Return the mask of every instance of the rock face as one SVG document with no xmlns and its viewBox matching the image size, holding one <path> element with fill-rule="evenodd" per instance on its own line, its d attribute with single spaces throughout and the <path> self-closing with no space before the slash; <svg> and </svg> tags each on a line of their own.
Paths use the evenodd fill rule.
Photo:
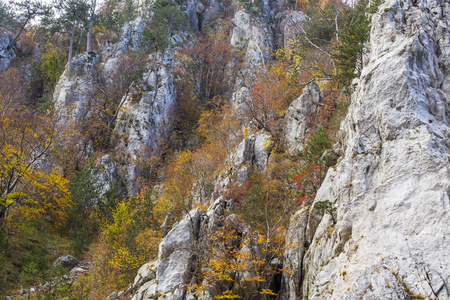
<svg viewBox="0 0 450 300">
<path fill-rule="evenodd" d="M 270 153 L 270 142 L 271 136 L 265 133 L 258 133 L 245 138 L 243 140 L 238 146 L 236 152 L 234 156 L 234 162 L 235 168 L 239 169 L 244 166 L 250 166 L 252 165 L 260 170 L 260 171 L 265 169 Z"/>
<path fill-rule="evenodd" d="M 96 178 L 96 187 L 101 197 L 103 197 L 108 190 L 110 190 L 114 183 L 117 179 L 117 175 L 115 166 L 112 160 L 110 155 L 105 155 L 99 159 L 93 171 L 93 173 Z"/>
<path fill-rule="evenodd" d="M 92 82 L 95 65 L 99 60 L 99 56 L 94 52 L 89 53 L 84 53 L 74 57 L 72 62 L 71 81 L 68 80 L 68 66 L 61 76 L 55 88 L 53 98 L 56 111 L 57 110 L 62 122 L 66 125 L 81 121 L 85 117 L 88 112 L 89 103 L 88 99 L 92 96 Z"/>
<path fill-rule="evenodd" d="M 68 256 L 62 256 L 57 259 L 53 264 L 53 267 L 59 266 L 60 265 L 67 268 L 71 268 L 75 267 L 78 263 L 78 260 L 74 257 L 70 255 L 66 255 Z"/>
<path fill-rule="evenodd" d="M 450 299 L 450 265 L 447 260 L 450 249 L 450 141 L 449 107 L 450 83 L 450 36 L 449 29 L 450 3 L 440 0 L 386 0 L 374 15 L 367 57 L 347 117 L 341 126 L 340 143 L 334 149 L 342 155 L 337 165 L 329 170 L 314 202 L 324 201 L 336 208 L 335 217 L 305 208 L 294 214 L 286 238 L 284 268 L 291 270 L 291 274 L 284 274 L 279 299 L 404 299 L 413 298 Z M 239 184 L 247 180 L 252 168 L 263 172 L 270 156 L 269 135 L 260 132 L 246 137 L 238 146 L 229 170 L 218 176 L 209 209 L 205 212 L 194 210 L 167 234 L 160 246 L 158 261 L 142 266 L 131 290 L 133 300 L 162 298 L 169 299 L 189 299 L 190 295 L 183 288 L 194 268 L 196 245 L 222 222 L 237 223 L 237 216 L 224 214 L 231 204 L 224 200 L 223 192 L 236 176 Z M 120 147 L 134 159 L 141 146 L 155 148 L 171 121 L 169 117 L 175 101 L 171 55 L 166 53 L 156 68 L 149 68 L 144 77 L 147 85 L 138 99 L 128 98 L 114 130 L 123 137 Z M 263 13 L 259 20 L 243 10 L 237 11 L 233 19 L 231 43 L 246 50 L 245 61 L 250 67 L 242 73 L 254 75 L 259 66 L 267 61 L 274 42 L 273 29 L 267 24 L 269 1 L 262 1 Z M 304 89 L 304 94 L 291 105 L 285 116 L 285 130 L 289 151 L 294 155 L 305 141 L 305 134 L 312 129 L 307 119 L 320 105 L 321 96 L 319 86 L 312 84 Z M 114 68 L 114 55 L 136 47 L 142 20 L 138 20 L 124 29 L 123 40 L 106 52 L 105 56 L 110 56 L 110 68 Z M 299 12 L 280 16 L 278 44 L 285 44 L 296 35 L 306 16 Z M 199 29 L 207 16 L 220 9 L 220 4 L 213 0 L 207 8 L 198 2 L 189 0 L 190 27 Z M 72 101 L 65 96 L 70 87 L 62 80 L 56 98 L 62 111 L 69 105 L 76 107 L 71 113 L 76 118 L 83 113 L 82 101 Z M 247 86 L 238 79 L 233 96 L 236 108 L 250 94 Z M 135 168 L 129 164 L 127 171 L 128 185 L 135 176 Z M 77 87 L 82 98 L 81 81 Z"/>
<path fill-rule="evenodd" d="M 139 270 L 134 282 L 132 286 L 132 291 L 134 291 L 134 296 L 133 294 L 132 300 L 137 300 L 148 299 L 152 295 L 156 294 L 156 288 L 157 284 L 156 282 L 157 262 L 151 262 L 143 265 Z"/>
<path fill-rule="evenodd" d="M 236 47 L 246 49 L 245 60 L 251 66 L 256 66 L 266 62 L 270 59 L 271 50 L 273 46 L 273 34 L 271 29 L 267 23 L 267 19 L 263 18 L 259 19 L 252 18 L 248 13 L 243 10 L 239 10 L 235 15 L 232 21 L 234 26 L 232 31 L 231 44 Z"/>
<path fill-rule="evenodd" d="M 195 248 L 196 237 L 200 228 L 200 218 L 201 214 L 199 210 L 194 210 L 187 215 L 179 224 L 168 233 L 159 247 L 159 257 L 160 262 L 158 267 L 157 278 L 158 285 L 156 291 L 163 294 L 167 294 L 171 293 L 174 295 L 173 299 L 178 299 L 177 294 L 184 294 L 184 291 L 178 291 L 186 281 L 188 278 L 192 261 L 194 246 Z"/>
<path fill-rule="evenodd" d="M 312 83 L 305 87 L 301 96 L 292 102 L 287 111 L 285 117 L 285 138 L 288 149 L 292 154 L 296 154 L 297 151 L 301 149 L 306 140 L 306 134 L 314 130 L 314 126 L 309 119 L 316 110 L 321 100 L 321 94 L 319 86 L 315 83 Z"/>
<path fill-rule="evenodd" d="M 10 46 L 11 42 L 13 39 L 12 35 L 8 33 L 0 33 L 0 73 L 1 73 L 7 70 L 11 62 L 16 56 L 13 50 Z"/>
<path fill-rule="evenodd" d="M 277 35 L 276 41 L 278 45 L 286 47 L 290 47 L 295 40 L 299 37 L 299 35 L 303 33 L 302 29 L 304 23 L 307 19 L 307 15 L 300 11 L 284 11 L 277 14 L 276 18 L 279 23 L 278 27 L 278 31 L 276 33 L 276 37 Z"/>
<path fill-rule="evenodd" d="M 151 267 L 142 266 L 137 275 L 134 283 L 130 290 L 133 300 L 156 299 L 180 300 L 189 299 L 196 299 L 185 288 L 184 284 L 188 283 L 192 276 L 192 270 L 195 269 L 198 256 L 204 254 L 209 238 L 217 230 L 221 230 L 224 223 L 242 233 L 248 230 L 245 224 L 241 223 L 234 214 L 226 216 L 225 209 L 232 209 L 232 200 L 224 200 L 223 193 L 227 186 L 236 179 L 241 184 L 248 179 L 253 169 L 260 171 L 265 170 L 270 154 L 270 148 L 266 144 L 271 138 L 268 134 L 260 132 L 243 139 L 236 149 L 230 169 L 218 176 L 211 199 L 212 203 L 206 211 L 196 209 L 191 212 L 165 236 L 159 247 L 158 261 L 151 263 Z M 202 297 L 203 300 L 213 299 L 206 290 Z M 240 274 L 244 278 L 251 275 L 245 274 Z M 161 295 L 165 295 L 165 298 L 156 298 Z M 142 271 L 150 268 L 153 271 Z M 252 251 L 247 249 L 241 251 Z M 155 271 L 155 276 L 146 274 L 154 274 Z M 209 288 L 214 290 L 214 286 Z"/>
<path fill-rule="evenodd" d="M 128 153 L 132 163 L 137 159 L 138 150 L 147 147 L 153 151 L 157 150 L 169 133 L 173 120 L 171 112 L 176 104 L 176 94 L 173 76 L 173 63 L 171 54 L 168 50 L 165 54 L 157 58 L 153 68 L 149 68 L 147 72 L 142 75 L 145 83 L 142 93 L 138 101 L 133 97 L 129 97 L 124 103 L 123 108 L 119 114 L 115 130 L 119 135 L 123 137 L 122 144 L 118 147 Z M 126 181 L 129 188 L 132 186 L 132 181 L 136 177 L 134 164 L 130 163 L 127 167 L 127 172 Z"/>
<path fill-rule="evenodd" d="M 168 136 L 173 120 L 171 112 L 176 104 L 176 95 L 173 76 L 173 48 L 160 55 L 151 54 L 142 77 L 143 85 L 132 89 L 120 110 L 114 129 L 118 142 L 115 151 L 124 153 L 120 166 L 115 166 L 116 162 L 111 160 L 110 156 L 101 161 L 97 169 L 103 169 L 107 172 L 98 174 L 98 180 L 102 193 L 108 189 L 114 181 L 121 177 L 121 181 L 129 193 L 134 191 L 134 181 L 136 177 L 136 161 L 139 150 L 148 148 L 152 151 L 156 151 L 164 139 Z M 98 54 L 94 52 L 80 54 L 73 59 L 72 82 L 68 82 L 68 71 L 66 70 L 61 77 L 55 89 L 54 96 L 55 107 L 58 111 L 61 118 L 61 127 L 83 121 L 93 108 L 93 96 L 94 75 L 109 77 L 120 72 L 121 61 L 128 51 L 134 51 L 138 49 L 142 40 L 142 32 L 145 27 L 145 22 L 139 16 L 137 19 L 124 25 L 118 43 L 103 45 Z M 173 39 L 173 43 L 181 41 Z M 108 84 L 113 84 L 110 78 Z M 95 69 L 96 64 L 101 66 Z"/>
<path fill-rule="evenodd" d="M 202 221 L 205 218 L 206 214 L 197 209 L 192 211 L 176 226 L 168 233 L 159 246 L 159 250 L 158 261 L 145 264 L 140 268 L 133 284 L 128 292 L 132 293 L 132 300 L 156 299 L 160 296 L 164 295 L 164 299 L 173 300 L 179 300 L 186 299 L 186 291 L 183 286 L 190 279 L 196 246 Z"/>
<path fill-rule="evenodd" d="M 302 240 L 310 246 L 304 257 L 301 295 L 310 299 L 408 299 L 414 296 L 435 299 L 449 299 L 450 265 L 448 261 L 450 225 L 449 123 L 450 67 L 450 40 L 449 27 L 450 5 L 448 1 L 430 0 L 407 1 L 387 0 L 373 17 L 368 57 L 352 101 L 348 116 L 341 126 L 342 158 L 335 169 L 330 169 L 315 201 L 330 201 L 336 209 L 337 221 L 335 225 L 329 215 L 324 214 L 311 241 Z"/>
<path fill-rule="evenodd" d="M 141 43 L 142 37 L 142 33 L 146 25 L 141 16 L 132 21 L 125 23 L 122 28 L 122 32 L 117 43 L 113 43 L 104 45 L 101 50 L 101 54 L 103 58 L 115 57 L 126 52 L 130 50 L 137 50 Z"/>
</svg>

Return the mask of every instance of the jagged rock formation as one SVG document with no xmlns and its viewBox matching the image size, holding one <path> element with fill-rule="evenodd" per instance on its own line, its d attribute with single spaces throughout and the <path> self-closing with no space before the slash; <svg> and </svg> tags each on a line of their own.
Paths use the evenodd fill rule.
<svg viewBox="0 0 450 300">
<path fill-rule="evenodd" d="M 245 49 L 245 60 L 250 66 L 254 67 L 266 62 L 270 59 L 270 54 L 273 47 L 273 34 L 265 16 L 257 19 L 253 18 L 245 10 L 240 10 L 236 12 L 232 21 L 234 26 L 231 37 L 231 45 Z"/>
<path fill-rule="evenodd" d="M 306 142 L 305 138 L 307 134 L 314 131 L 314 124 L 312 124 L 310 118 L 314 112 L 316 112 L 318 106 L 321 100 L 321 94 L 319 86 L 313 83 L 304 88 L 302 96 L 292 102 L 287 111 L 285 117 L 285 128 L 284 130 L 286 143 L 289 151 L 293 154 L 302 149 L 302 145 Z"/>
<path fill-rule="evenodd" d="M 328 213 L 323 216 L 311 240 L 306 236 L 298 236 L 299 240 L 309 247 L 303 259 L 301 280 L 295 287 L 298 296 L 310 299 L 407 299 L 414 296 L 435 299 L 449 299 L 450 265 L 447 258 L 450 248 L 449 157 L 449 98 L 450 36 L 448 27 L 450 6 L 446 1 L 431 0 L 407 1 L 391 0 L 385 2 L 373 17 L 369 53 L 346 119 L 341 126 L 341 144 L 342 158 L 335 168 L 330 169 L 315 201 L 331 201 L 336 208 L 337 221 L 334 225 Z M 316 219 L 311 214 L 309 222 L 302 221 L 308 231 L 314 230 Z M 293 299 L 287 295 L 284 299 Z"/>
<path fill-rule="evenodd" d="M 71 72 L 72 77 L 70 82 L 69 79 L 69 73 L 67 65 L 64 72 L 61 76 L 55 88 L 53 96 L 55 109 L 57 110 L 61 120 L 61 126 L 68 126 L 66 125 L 82 121 L 85 117 L 89 110 L 89 98 L 92 94 L 92 83 L 95 65 L 99 60 L 98 55 L 94 52 L 89 53 L 83 53 L 73 59 Z"/>
<path fill-rule="evenodd" d="M 13 39 L 12 35 L 8 33 L 0 33 L 0 73 L 1 73 L 7 70 L 11 62 L 16 56 L 11 46 L 11 42 Z"/>
<path fill-rule="evenodd" d="M 109 156 L 100 160 L 100 165 L 97 169 L 98 186 L 102 186 L 102 194 L 111 186 L 111 182 L 121 179 L 128 192 L 133 192 L 136 167 L 135 166 L 138 151 L 146 147 L 156 151 L 164 139 L 168 136 L 173 120 L 171 113 L 176 103 L 176 95 L 173 77 L 173 49 L 169 49 L 162 54 L 158 55 L 153 54 L 149 56 L 149 62 L 142 77 L 143 85 L 139 87 L 139 92 L 135 88 L 127 95 L 123 95 L 123 105 L 120 109 L 114 129 L 118 142 L 115 150 L 124 153 L 120 166 L 116 166 Z M 116 43 L 107 43 L 97 52 L 82 53 L 73 59 L 72 80 L 68 81 L 68 69 L 63 73 L 55 89 L 54 96 L 55 107 L 61 117 L 61 127 L 70 124 L 83 123 L 95 107 L 93 100 L 94 94 L 95 76 L 112 77 L 106 84 L 114 84 L 113 80 L 114 75 L 121 71 L 123 56 L 130 51 L 137 51 L 142 41 L 142 33 L 145 27 L 145 22 L 139 16 L 136 20 L 124 24 L 121 35 Z M 172 37 L 173 43 L 180 42 L 174 38 L 182 39 L 180 37 Z M 103 164 L 105 159 L 110 163 Z M 105 173 L 98 172 L 103 169 Z M 112 174 L 116 178 L 111 178 Z"/>
<path fill-rule="evenodd" d="M 146 25 L 141 16 L 132 21 L 125 23 L 122 28 L 122 32 L 117 43 L 110 43 L 106 42 L 103 46 L 100 51 L 101 55 L 104 59 L 112 57 L 116 57 L 120 55 L 125 53 L 130 50 L 137 50 L 141 44 L 142 38 L 142 33 Z"/>
<path fill-rule="evenodd" d="M 282 288 L 278 297 L 282 299 L 406 299 L 413 298 L 450 299 L 450 265 L 447 261 L 447 255 L 450 251 L 449 148 L 449 113 L 448 96 L 450 92 L 450 36 L 448 26 L 450 11 L 450 3 L 437 0 L 387 0 L 374 15 L 370 40 L 362 74 L 352 98 L 349 114 L 341 126 L 340 143 L 333 149 L 342 156 L 337 165 L 329 170 L 314 202 L 327 201 L 336 208 L 336 223 L 328 213 L 321 215 L 314 209 L 302 209 L 293 215 L 286 239 L 287 248 L 283 266 L 291 270 L 291 274 L 283 274 Z M 175 264 L 176 259 L 183 259 L 183 255 L 174 256 L 167 261 L 175 251 L 191 251 L 183 245 L 195 235 L 192 228 L 200 228 L 196 241 L 201 240 L 202 228 L 210 228 L 204 221 L 205 215 L 211 220 L 222 218 L 221 211 L 227 206 L 220 194 L 231 179 L 226 176 L 219 176 L 213 198 L 217 200 L 195 220 L 195 227 L 187 226 L 188 217 L 168 234 L 163 244 L 171 246 L 167 256 L 160 253 L 160 262 L 184 267 L 169 275 L 167 266 L 157 273 L 176 277 L 174 284 L 182 284 L 181 273 L 188 277 L 189 258 Z M 307 115 L 315 109 L 321 95 L 316 86 L 310 86 L 299 99 L 295 101 L 286 113 L 286 139 L 292 152 L 300 149 L 306 130 Z M 246 172 L 243 168 L 247 162 L 255 163 L 254 143 L 257 137 L 250 136 L 239 145 L 236 152 L 237 174 Z M 160 275 L 156 275 L 134 295 L 134 299 L 150 299 L 157 296 Z M 188 294 L 172 286 L 164 292 L 171 292 L 171 299 L 190 299 Z M 243 12 L 235 21 L 240 36 L 245 36 L 247 26 Z M 235 98 L 244 97 L 248 92 L 241 86 L 236 88 Z M 180 247 L 174 239 L 175 234 L 186 238 Z"/>
<path fill-rule="evenodd" d="M 132 300 L 139 300 L 150 299 L 164 295 L 165 299 L 173 300 L 194 299 L 190 292 L 186 290 L 185 286 L 192 277 L 192 271 L 201 255 L 204 255 L 209 238 L 217 230 L 224 230 L 218 227 L 226 224 L 243 233 L 247 230 L 246 225 L 240 222 L 234 214 L 227 215 L 224 209 L 232 209 L 233 200 L 225 200 L 223 196 L 225 189 L 230 183 L 235 181 L 240 184 L 249 179 L 252 169 L 261 171 L 265 169 L 270 155 L 270 150 L 265 144 L 271 137 L 264 133 L 258 133 L 245 138 L 237 147 L 232 157 L 232 164 L 229 170 L 220 175 L 216 181 L 214 191 L 210 200 L 213 202 L 205 212 L 197 208 L 191 212 L 165 236 L 159 247 L 159 253 L 157 262 L 152 262 L 150 267 L 141 266 L 134 283 L 126 293 L 132 294 Z M 203 299 L 213 299 L 208 290 L 202 295 Z M 150 273 L 155 275 L 148 276 L 146 270 L 151 270 Z M 248 275 L 242 274 L 243 278 Z"/>
<path fill-rule="evenodd" d="M 173 120 L 171 113 L 176 103 L 176 94 L 172 70 L 173 66 L 172 54 L 168 51 L 156 59 L 157 63 L 144 74 L 145 83 L 145 87 L 139 101 L 135 101 L 134 97 L 129 97 L 124 103 L 123 108 L 119 114 L 115 131 L 123 137 L 122 144 L 117 147 L 126 151 L 130 156 L 131 161 L 136 161 L 139 148 L 148 147 L 155 152 L 159 148 L 169 134 Z M 127 166 L 127 176 L 128 186 L 132 187 L 132 180 L 136 177 L 134 164 L 132 163 Z"/>
<path fill-rule="evenodd" d="M 279 21 L 278 28 L 276 32 L 276 43 L 281 46 L 288 47 L 292 47 L 292 43 L 299 37 L 302 32 L 303 25 L 307 18 L 306 14 L 300 11 L 282 11 L 277 14 L 275 18 L 278 23 Z"/>
<path fill-rule="evenodd" d="M 120 154 L 119 162 L 109 158 L 112 162 L 107 169 L 99 166 L 98 170 L 105 169 L 107 174 L 98 174 L 99 186 L 110 187 L 112 173 L 116 176 L 125 192 L 133 192 L 137 173 L 136 162 L 143 153 L 156 152 L 169 135 L 173 122 L 172 109 L 177 106 L 173 69 L 177 63 L 174 59 L 175 47 L 170 47 L 166 52 L 149 56 L 149 62 L 143 75 L 143 84 L 131 91 L 126 97 L 114 125 L 114 140 L 117 144 L 114 150 Z M 231 1 L 227 4 L 219 1 L 210 1 L 207 6 L 196 0 L 191 0 L 181 6 L 186 10 L 191 30 L 196 31 L 214 26 L 212 21 L 226 10 L 233 9 L 232 28 L 230 34 L 230 44 L 245 51 L 244 63 L 245 67 L 238 76 L 234 88 L 231 92 L 234 106 L 243 113 L 249 94 L 249 88 L 260 66 L 268 62 L 274 46 L 276 38 L 281 38 L 284 43 L 295 36 L 306 18 L 303 13 L 283 11 L 284 3 L 270 4 L 268 0 L 260 1 L 257 8 L 259 12 L 255 15 L 246 10 L 239 1 Z M 53 98 L 61 119 L 62 126 L 84 122 L 96 105 L 93 101 L 93 86 L 97 84 L 96 80 L 101 77 L 112 77 L 120 71 L 122 58 L 130 51 L 137 51 L 141 45 L 147 18 L 151 18 L 153 11 L 138 1 L 143 15 L 123 25 L 122 32 L 115 43 L 105 42 L 97 52 L 83 53 L 73 59 L 72 80 L 68 81 L 68 69 L 63 73 L 55 89 Z M 170 38 L 172 45 L 187 43 L 184 37 L 176 35 Z M 282 11 L 276 17 L 274 16 L 276 7 Z M 87 147 L 90 149 L 87 154 L 91 153 L 92 147 Z"/>
<path fill-rule="evenodd" d="M 116 168 L 112 160 L 110 155 L 105 155 L 98 160 L 96 165 L 93 171 L 93 174 L 96 178 L 96 187 L 101 197 L 103 197 L 107 191 L 111 189 L 114 183 L 117 179 L 117 175 Z"/>
</svg>

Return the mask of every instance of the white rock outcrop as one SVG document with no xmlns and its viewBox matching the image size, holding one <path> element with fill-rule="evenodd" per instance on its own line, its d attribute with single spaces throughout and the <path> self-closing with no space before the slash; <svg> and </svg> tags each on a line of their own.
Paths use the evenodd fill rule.
<svg viewBox="0 0 450 300">
<path fill-rule="evenodd" d="M 286 143 L 289 152 L 295 155 L 297 151 L 302 149 L 303 146 L 306 141 L 307 133 L 311 133 L 314 132 L 314 127 L 311 121 L 311 118 L 314 112 L 316 112 L 321 100 L 321 92 L 319 87 L 316 83 L 312 83 L 304 88 L 302 95 L 291 103 L 285 115 L 285 126 L 284 130 Z"/>
<path fill-rule="evenodd" d="M 275 18 L 279 20 L 278 28 L 277 37 L 276 41 L 279 46 L 283 47 L 292 47 L 292 45 L 299 36 L 303 34 L 303 23 L 307 20 L 307 16 L 304 12 L 298 11 L 287 10 L 277 14 Z"/>
<path fill-rule="evenodd" d="M 132 300 L 160 299 L 173 300 L 179 300 L 186 299 L 187 293 L 184 285 L 190 280 L 192 264 L 194 259 L 197 241 L 201 225 L 202 218 L 205 215 L 198 209 L 192 211 L 178 224 L 167 234 L 159 246 L 158 261 L 145 264 L 140 268 L 133 284 L 128 292 L 131 292 Z"/>
<path fill-rule="evenodd" d="M 327 201 L 336 208 L 335 221 L 329 214 L 303 208 L 292 216 L 291 225 L 287 233 L 284 267 L 292 272 L 284 274 L 279 299 L 406 299 L 415 298 L 450 299 L 450 264 L 447 257 L 450 252 L 450 106 L 450 38 L 449 27 L 450 5 L 448 1 L 432 0 L 386 0 L 374 15 L 367 57 L 352 100 L 348 115 L 341 126 L 340 143 L 333 149 L 341 154 L 338 164 L 329 170 L 314 202 Z M 236 178 L 243 182 L 250 174 L 250 166 L 263 171 L 270 154 L 267 141 L 270 136 L 258 133 L 245 138 L 237 148 L 230 169 L 218 176 L 212 198 L 213 203 L 205 213 L 194 211 L 169 232 L 160 246 L 159 263 L 155 278 L 148 281 L 137 279 L 142 284 L 133 299 L 151 299 L 163 292 L 169 299 L 190 299 L 188 293 L 181 288 L 191 274 L 193 246 L 207 236 L 207 232 L 233 215 L 226 217 L 223 213 L 229 204 L 223 197 L 223 191 Z M 290 151 L 295 153 L 304 142 L 304 135 L 311 127 L 306 118 L 320 105 L 320 91 L 317 85 L 310 85 L 286 112 L 284 128 Z M 254 39 L 256 45 L 247 59 L 258 64 L 263 61 L 259 49 L 270 40 L 263 38 L 265 29 L 256 24 L 245 11 L 238 11 L 233 21 L 232 41 L 234 45 Z M 236 105 L 249 94 L 247 87 L 236 85 L 234 97 Z"/>
<path fill-rule="evenodd" d="M 257 168 L 261 171 L 265 170 L 268 160 L 270 154 L 271 146 L 271 136 L 265 133 L 258 133 L 247 137 L 239 144 L 233 157 L 233 161 L 235 168 L 239 168 L 243 166 L 253 166 Z"/>
<path fill-rule="evenodd" d="M 154 67 L 149 67 L 147 72 L 143 74 L 144 84 L 136 102 L 136 95 L 127 98 L 118 116 L 118 120 L 114 130 L 123 138 L 118 148 L 127 152 L 131 160 L 127 163 L 126 180 L 126 184 L 132 192 L 133 181 L 136 177 L 136 167 L 134 163 L 138 157 L 139 151 L 145 148 L 155 151 L 161 146 L 170 132 L 173 121 L 173 110 L 176 104 L 176 93 L 173 75 L 173 62 L 171 53 L 168 51 L 157 59 Z"/>
<path fill-rule="evenodd" d="M 450 36 L 449 32 L 450 6 L 449 1 L 429 0 L 387 0 L 373 17 L 368 56 L 347 116 L 341 127 L 343 157 L 335 168 L 330 169 L 315 201 L 330 201 L 336 208 L 337 221 L 335 225 L 329 215 L 325 214 L 321 220 L 305 254 L 303 264 L 304 271 L 301 294 L 309 299 L 408 299 L 414 296 L 432 299 L 450 299 L 450 264 L 448 258 L 450 251 L 450 178 L 449 149 L 450 127 L 449 121 L 450 73 Z"/>
<path fill-rule="evenodd" d="M 273 34 L 271 28 L 264 21 L 268 20 L 253 18 L 243 10 L 241 10 L 236 12 L 232 21 L 234 26 L 232 30 L 231 40 L 230 42 L 233 46 L 245 49 L 245 61 L 251 66 L 257 66 L 268 61 L 269 61 L 272 48 L 273 48 Z"/>
<path fill-rule="evenodd" d="M 189 278 L 191 269 L 191 265 L 193 258 L 197 236 L 200 229 L 201 213 L 198 209 L 192 211 L 175 227 L 169 232 L 159 246 L 159 253 L 158 257 L 159 263 L 156 279 L 158 284 L 156 290 L 159 293 L 166 295 L 167 299 L 174 300 L 183 299 L 185 293 L 183 284 L 185 284 Z"/>
<path fill-rule="evenodd" d="M 130 50 L 135 51 L 141 46 L 142 36 L 143 31 L 146 25 L 141 16 L 130 22 L 125 23 L 122 28 L 122 32 L 117 43 L 108 43 L 104 45 L 101 50 L 101 54 L 103 58 L 115 57 L 119 55 L 123 54 Z"/>
<path fill-rule="evenodd" d="M 55 108 L 58 113 L 61 120 L 61 126 L 65 126 L 78 122 L 83 121 L 89 110 L 90 104 L 88 100 L 92 98 L 93 88 L 93 77 L 95 70 L 95 64 L 99 61 L 100 57 L 94 52 L 89 53 L 83 53 L 75 57 L 72 62 L 71 81 L 68 80 L 69 74 L 67 65 L 64 72 L 61 76 L 55 88 L 53 99 Z"/>
<path fill-rule="evenodd" d="M 0 73 L 1 73 L 7 70 L 11 62 L 16 58 L 16 54 L 10 46 L 13 39 L 12 35 L 8 33 L 0 33 Z"/>
<path fill-rule="evenodd" d="M 97 162 L 96 166 L 94 167 L 93 174 L 96 179 L 95 185 L 99 193 L 100 197 L 104 197 L 106 192 L 111 189 L 114 183 L 117 179 L 117 175 L 115 166 L 109 154 L 100 158 Z"/>
</svg>

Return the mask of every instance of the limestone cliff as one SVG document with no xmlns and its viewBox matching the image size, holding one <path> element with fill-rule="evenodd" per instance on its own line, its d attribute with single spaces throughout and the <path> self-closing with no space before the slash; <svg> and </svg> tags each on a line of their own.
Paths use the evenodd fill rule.
<svg viewBox="0 0 450 300">
<path fill-rule="evenodd" d="M 450 3 L 437 0 L 386 0 L 373 16 L 370 41 L 367 45 L 368 51 L 361 77 L 357 80 L 348 115 L 341 126 L 340 141 L 333 149 L 341 156 L 336 166 L 329 170 L 314 202 L 327 201 L 335 208 L 336 223 L 328 213 L 320 214 L 314 208 L 302 209 L 293 215 L 286 239 L 287 246 L 283 266 L 292 272 L 283 274 L 278 299 L 450 299 L 450 266 L 447 257 L 450 252 L 449 135 L 450 53 L 449 15 Z M 202 239 L 202 228 L 211 228 L 211 222 L 225 217 L 223 211 L 231 205 L 218 195 L 207 211 L 193 211 L 167 235 L 160 247 L 159 261 L 141 271 L 129 292 L 133 292 L 133 299 L 152 299 L 166 292 L 169 299 L 195 299 L 181 288 L 189 277 L 193 258 L 193 246 Z M 321 97 L 316 87 L 310 86 L 298 100 L 294 101 L 285 116 L 288 145 L 292 151 L 300 150 L 307 128 L 304 110 L 315 109 Z M 233 35 L 245 37 L 253 31 L 257 34 L 247 40 L 254 40 L 254 58 L 263 59 L 262 42 L 260 32 L 252 29 L 253 24 L 244 13 L 238 11 L 234 19 Z M 256 163 L 249 158 L 255 137 L 249 137 L 235 150 L 242 163 Z M 236 105 L 249 92 L 238 86 L 235 91 Z M 228 178 L 218 177 L 217 190 L 228 184 Z M 238 165 L 237 169 L 245 173 L 245 164 Z M 142 279 L 145 275 L 149 278 L 147 283 Z M 201 299 L 210 299 L 207 293 Z M 174 278 L 169 284 L 166 278 Z"/>
<path fill-rule="evenodd" d="M 437 299 L 449 299 L 450 265 L 447 258 L 450 248 L 449 150 L 449 105 L 450 79 L 448 71 L 450 66 L 449 23 L 450 4 L 440 0 L 408 1 L 390 0 L 382 4 L 373 18 L 368 55 L 347 117 L 341 126 L 341 160 L 335 167 L 330 169 L 315 201 L 330 201 L 336 208 L 336 225 L 328 213 L 323 216 L 316 230 L 317 216 L 302 217 L 305 213 L 299 212 L 304 228 L 294 223 L 296 234 L 289 238 L 297 239 L 307 247 L 302 263 L 302 270 L 286 299 L 293 299 L 294 295 L 304 299 L 407 299 L 414 297 Z M 312 240 L 305 232 L 316 231 Z"/>
</svg>

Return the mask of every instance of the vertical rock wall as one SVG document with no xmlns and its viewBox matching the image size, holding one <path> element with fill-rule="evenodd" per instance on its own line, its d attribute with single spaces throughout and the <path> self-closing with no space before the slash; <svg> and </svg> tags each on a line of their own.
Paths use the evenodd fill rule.
<svg viewBox="0 0 450 300">
<path fill-rule="evenodd" d="M 448 1 L 430 0 L 387 0 L 373 17 L 368 57 L 356 90 L 353 95 L 348 116 L 341 126 L 342 148 L 343 157 L 335 168 L 330 169 L 315 201 L 331 201 L 336 208 L 337 223 L 333 224 L 331 217 L 326 213 L 320 221 L 312 240 L 302 239 L 309 247 L 304 256 L 301 295 L 305 299 L 405 299 L 415 296 L 436 299 L 450 299 L 450 264 L 448 258 L 450 251 L 450 197 L 449 154 L 450 40 L 448 24 L 450 20 L 450 5 Z M 313 223 L 310 218 L 307 228 L 314 229 Z"/>
</svg>

